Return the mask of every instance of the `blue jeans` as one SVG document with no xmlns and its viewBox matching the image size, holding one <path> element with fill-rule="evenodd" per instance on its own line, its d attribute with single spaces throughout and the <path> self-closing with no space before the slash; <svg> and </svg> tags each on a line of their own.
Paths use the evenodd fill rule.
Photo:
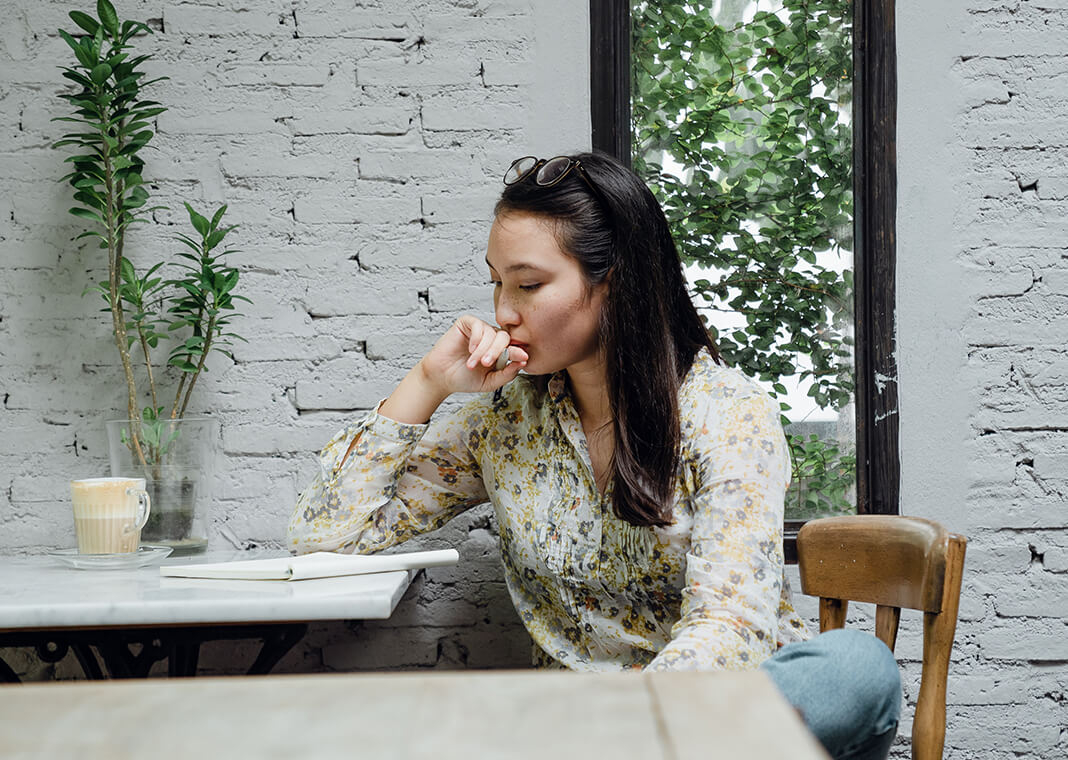
<svg viewBox="0 0 1068 760">
<path fill-rule="evenodd" d="M 884 760 L 896 734 L 900 714 L 901 688 L 899 667 L 890 650 L 875 635 L 851 629 L 837 629 L 821 634 L 810 640 L 787 645 L 761 665 L 785 697 L 801 714 L 808 727 L 835 760 Z"/>
</svg>

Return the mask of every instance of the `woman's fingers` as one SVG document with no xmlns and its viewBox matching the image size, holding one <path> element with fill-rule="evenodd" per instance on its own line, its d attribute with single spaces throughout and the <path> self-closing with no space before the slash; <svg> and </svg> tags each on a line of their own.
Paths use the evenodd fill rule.
<svg viewBox="0 0 1068 760">
<path fill-rule="evenodd" d="M 480 381 L 483 390 L 492 390 L 509 382 L 525 367 L 529 357 L 522 348 L 510 345 L 511 338 L 508 332 L 498 328 L 470 315 L 459 318 L 456 324 L 466 341 L 467 356 L 465 363 L 466 369 L 475 371 L 483 377 Z"/>
<path fill-rule="evenodd" d="M 529 358 L 525 351 L 517 346 L 506 346 L 497 357 L 494 369 L 498 371 L 502 370 L 507 366 L 514 363 L 518 368 L 524 367 Z"/>
<path fill-rule="evenodd" d="M 480 360 L 483 366 L 501 370 L 502 367 L 496 365 L 500 362 L 500 358 L 508 349 L 511 338 L 507 332 L 497 330 L 488 348 L 482 356 Z"/>
<path fill-rule="evenodd" d="M 496 336 L 496 330 L 487 326 L 467 360 L 466 364 L 469 369 L 474 369 L 480 362 L 484 362 L 485 357 L 491 348 Z"/>
</svg>

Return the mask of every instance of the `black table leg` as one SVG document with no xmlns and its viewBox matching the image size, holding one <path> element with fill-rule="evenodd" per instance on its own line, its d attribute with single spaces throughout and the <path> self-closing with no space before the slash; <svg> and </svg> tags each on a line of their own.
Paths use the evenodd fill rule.
<svg viewBox="0 0 1068 760">
<path fill-rule="evenodd" d="M 21 683 L 21 680 L 13 669 L 0 656 L 0 683 Z"/>
<path fill-rule="evenodd" d="M 73 651 L 87 679 L 100 680 L 111 678 L 145 678 L 155 663 L 168 659 L 168 674 L 172 677 L 190 677 L 196 675 L 201 645 L 206 641 L 260 638 L 264 642 L 255 660 L 246 673 L 253 675 L 267 674 L 303 637 L 309 626 L 304 623 L 262 625 L 161 628 L 153 630 L 48 631 L 0 633 L 0 646 L 33 646 L 40 661 L 57 662 Z M 17 683 L 21 680 L 11 667 L 0 657 L 0 682 Z"/>
<path fill-rule="evenodd" d="M 264 638 L 264 643 L 260 653 L 251 667 L 247 671 L 249 675 L 261 675 L 269 673 L 273 668 L 304 636 L 308 628 L 308 624 L 292 624 L 294 625 L 279 626 L 277 631 Z"/>
<path fill-rule="evenodd" d="M 172 642 L 168 664 L 168 672 L 170 677 L 192 677 L 196 675 L 199 656 L 200 642 Z"/>
<path fill-rule="evenodd" d="M 78 661 L 82 668 L 83 672 L 89 680 L 104 680 L 105 677 L 96 656 L 89 645 L 84 643 L 74 643 L 72 648 Z"/>
</svg>

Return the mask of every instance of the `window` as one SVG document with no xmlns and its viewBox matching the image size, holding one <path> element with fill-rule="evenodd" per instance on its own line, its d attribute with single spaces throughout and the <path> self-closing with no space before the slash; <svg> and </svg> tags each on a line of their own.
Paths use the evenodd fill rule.
<svg viewBox="0 0 1068 760">
<path fill-rule="evenodd" d="M 591 0 L 591 108 L 594 147 L 629 162 L 637 149 L 636 170 L 647 169 L 658 128 L 666 143 L 679 135 L 677 112 L 707 104 L 710 99 L 762 94 L 752 105 L 764 107 L 754 122 L 785 118 L 786 111 L 775 107 L 797 93 L 776 90 L 775 75 L 792 65 L 786 51 L 775 49 L 774 37 L 792 41 L 847 19 L 851 7 L 853 38 L 848 50 L 822 49 L 820 67 L 806 64 L 821 100 L 816 106 L 794 104 L 812 124 L 838 123 L 826 133 L 845 128 L 844 140 L 821 142 L 814 166 L 802 167 L 796 163 L 807 152 L 796 144 L 814 133 L 804 124 L 782 143 L 744 138 L 773 177 L 791 176 L 798 187 L 834 182 L 835 165 L 845 166 L 844 191 L 810 213 L 827 213 L 824 227 L 839 226 L 830 248 L 853 247 L 853 371 L 848 383 L 840 383 L 824 355 L 809 382 L 817 398 L 843 406 L 842 391 L 855 383 L 856 457 L 856 508 L 859 513 L 897 513 L 898 482 L 896 372 L 893 351 L 895 168 L 894 140 L 896 93 L 892 4 L 886 1 L 762 3 L 752 0 L 739 1 L 634 3 L 611 0 Z M 751 168 L 729 154 L 740 147 L 718 143 L 701 148 L 712 163 L 695 160 L 682 172 L 664 166 L 668 178 L 659 188 L 670 217 L 681 218 L 686 206 L 701 205 L 686 193 L 707 183 L 723 192 L 717 201 L 735 206 L 761 202 L 755 190 L 773 183 L 735 181 Z M 648 50 L 631 51 L 633 21 L 663 26 L 663 50 L 675 46 L 681 59 L 672 65 L 683 70 L 694 50 L 685 40 L 699 40 L 702 55 L 713 56 L 730 45 L 750 60 L 722 63 L 722 89 L 692 95 L 683 88 L 670 89 L 671 71 Z M 738 336 L 720 334 L 722 343 L 771 375 L 789 348 L 807 348 L 781 330 L 777 342 L 791 345 L 779 352 L 767 334 L 767 325 L 758 319 Z M 736 220 L 735 229 L 755 253 L 787 246 L 785 241 L 759 235 L 758 225 Z M 733 6 L 736 17 L 714 31 L 708 19 L 692 20 L 692 9 L 702 5 L 719 13 Z M 722 298 L 744 308 L 747 302 L 716 277 L 705 277 L 704 288 L 718 288 Z M 690 240 L 679 240 L 684 256 L 715 248 L 695 233 Z M 815 271 L 810 259 L 819 243 L 816 233 L 813 246 L 801 246 L 798 270 Z M 742 247 L 718 238 L 727 250 L 718 261 L 721 276 Z M 631 104 L 647 126 L 631 139 Z M 839 92 L 833 92 L 838 69 L 847 74 L 852 60 L 852 77 Z M 801 522 L 787 519 L 787 555 L 794 553 L 791 539 Z M 737 87 L 743 76 L 764 78 L 768 86 Z M 630 78 L 633 61 L 653 68 Z M 843 207 L 852 213 L 852 225 L 841 229 Z M 724 29 L 744 30 L 739 39 L 723 38 Z M 664 123 L 656 126 L 648 115 L 658 108 Z M 685 238 L 693 230 L 676 223 L 677 236 Z M 847 105 L 851 83 L 852 105 L 835 111 L 834 101 Z M 795 29 L 788 28 L 790 12 L 773 12 L 793 9 Z M 670 151 L 660 151 L 664 163 L 671 163 Z M 718 124 L 713 117 L 706 125 L 713 132 Z M 758 346 L 752 334 L 764 329 Z M 798 12 L 810 14 L 811 21 L 797 17 Z M 849 278 L 839 271 L 838 285 Z M 640 89 L 631 99 L 635 81 Z M 662 88 L 657 75 L 668 81 Z"/>
</svg>

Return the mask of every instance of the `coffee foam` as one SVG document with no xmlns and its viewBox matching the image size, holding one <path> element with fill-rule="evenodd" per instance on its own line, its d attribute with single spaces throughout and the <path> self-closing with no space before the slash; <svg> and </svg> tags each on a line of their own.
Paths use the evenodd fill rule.
<svg viewBox="0 0 1068 760">
<path fill-rule="evenodd" d="M 144 494 L 145 480 L 136 478 L 106 477 L 71 481 L 71 498 L 80 553 L 103 553 L 132 552 L 137 550 L 141 530 L 138 524 L 140 510 L 139 493 Z"/>
</svg>

